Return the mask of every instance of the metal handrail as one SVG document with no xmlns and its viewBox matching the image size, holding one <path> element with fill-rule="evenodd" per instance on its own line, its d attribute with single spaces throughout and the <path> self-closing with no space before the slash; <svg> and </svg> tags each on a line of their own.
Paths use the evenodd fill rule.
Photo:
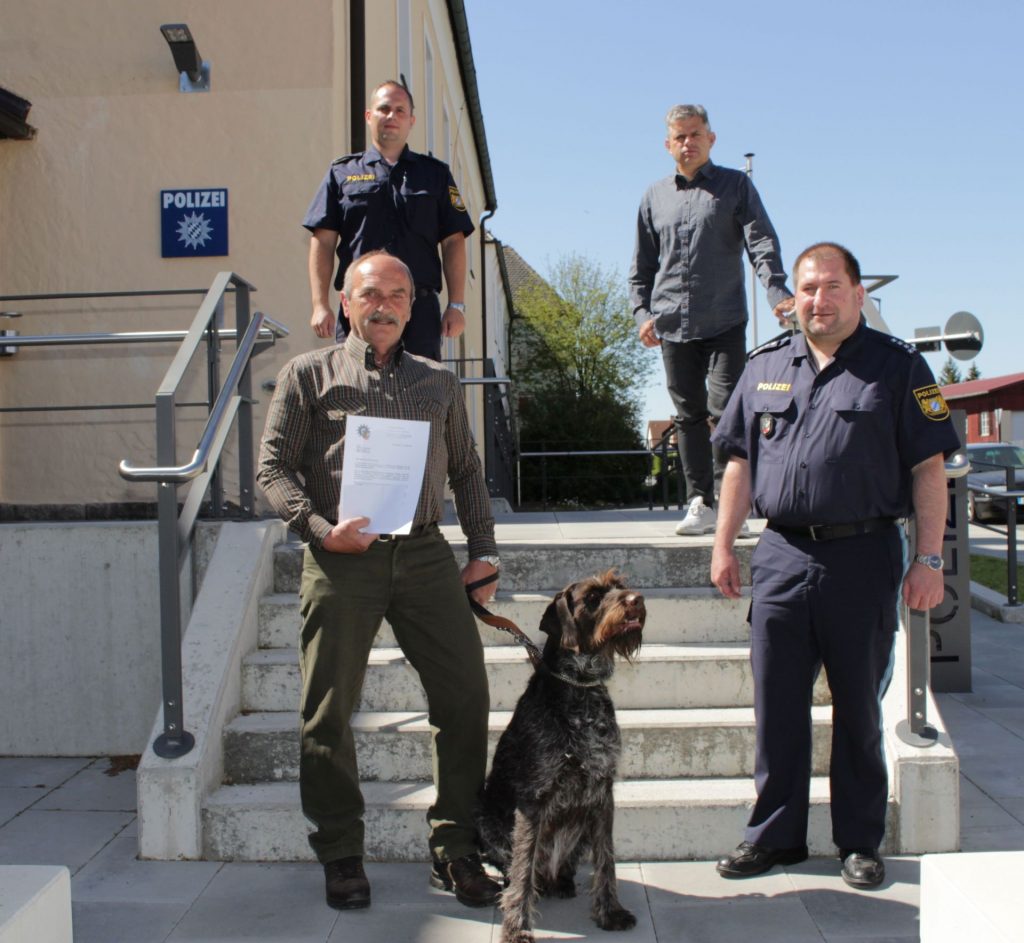
<svg viewBox="0 0 1024 943">
<path fill-rule="evenodd" d="M 88 345 L 179 342 L 187 337 L 188 331 L 178 330 L 174 331 L 162 331 L 91 333 L 44 335 L 8 335 L 3 337 L 2 342 L 3 346 L 32 347 L 46 347 Z M 261 338 L 266 340 L 288 335 L 287 328 L 270 318 L 264 317 L 264 321 L 269 325 L 261 333 Z M 237 332 L 230 329 L 220 329 L 214 333 L 222 340 L 236 340 Z"/>
<path fill-rule="evenodd" d="M 255 480 L 253 453 L 251 359 L 267 346 L 260 341 L 264 325 L 270 326 L 270 343 L 288 333 L 287 328 L 257 312 L 250 317 L 249 296 L 252 286 L 233 272 L 221 272 L 213 280 L 156 393 L 157 465 L 142 468 L 127 460 L 120 462 L 119 473 L 128 481 L 152 481 L 157 483 L 162 684 L 164 731 L 153 743 L 154 753 L 167 759 L 185 755 L 194 747 L 194 737 L 184 727 L 181 645 L 182 636 L 181 585 L 182 571 L 204 494 L 210 489 L 212 506 L 219 508 L 222 503 L 219 463 L 230 430 L 237 427 L 239 471 L 239 505 L 244 513 L 254 514 Z M 189 366 L 205 337 L 207 352 L 207 376 L 210 416 L 190 461 L 183 465 L 176 465 L 176 398 Z M 223 333 L 216 327 L 223 315 L 223 298 L 234 288 L 237 351 L 222 385 L 217 348 Z M 179 515 L 176 486 L 191 482 Z"/>
<path fill-rule="evenodd" d="M 127 460 L 122 460 L 119 466 L 120 475 L 127 480 L 138 482 L 164 482 L 178 484 L 186 483 L 205 471 L 209 463 L 214 444 L 229 415 L 229 405 L 241 399 L 231 392 L 238 384 L 242 374 L 247 367 L 263 324 L 266 319 L 262 312 L 255 312 L 249 326 L 240 343 L 219 395 L 211 410 L 206 426 L 191 460 L 184 465 L 169 467 L 139 467 Z M 219 452 L 212 456 L 215 463 L 219 458 Z"/>
<path fill-rule="evenodd" d="M 1016 470 L 1021 469 L 1021 465 L 1006 465 L 989 462 L 971 460 L 971 464 L 991 468 L 1003 468 L 1005 475 L 1005 487 L 968 484 L 968 489 L 973 492 L 1007 498 L 1006 507 L 1007 575 L 1007 606 L 1014 607 L 1019 606 L 1017 575 L 1018 565 L 1017 530 L 1018 519 L 1017 512 L 1017 502 L 1013 499 L 1024 496 L 1024 491 L 1013 487 L 1016 483 Z M 999 533 L 998 529 L 978 522 L 982 526 Z"/>
</svg>

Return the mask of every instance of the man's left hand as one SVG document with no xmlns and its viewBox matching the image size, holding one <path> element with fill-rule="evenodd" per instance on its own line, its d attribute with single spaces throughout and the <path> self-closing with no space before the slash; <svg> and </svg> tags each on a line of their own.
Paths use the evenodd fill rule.
<svg viewBox="0 0 1024 943">
<path fill-rule="evenodd" d="M 913 609 L 924 611 L 928 611 L 941 603 L 944 596 L 944 579 L 941 571 L 931 569 L 919 563 L 913 562 L 907 572 L 903 584 L 903 593 L 904 601 Z"/>
<path fill-rule="evenodd" d="M 446 309 L 441 320 L 441 336 L 447 338 L 457 338 L 464 332 L 465 326 L 465 318 L 463 313 L 457 309 L 449 305 Z"/>
<path fill-rule="evenodd" d="M 461 571 L 462 584 L 467 585 L 487 577 L 497 572 L 496 568 L 484 561 L 473 559 Z M 486 606 L 494 597 L 497 591 L 498 581 L 494 581 L 476 589 L 471 594 L 473 599 L 481 606 Z"/>
</svg>

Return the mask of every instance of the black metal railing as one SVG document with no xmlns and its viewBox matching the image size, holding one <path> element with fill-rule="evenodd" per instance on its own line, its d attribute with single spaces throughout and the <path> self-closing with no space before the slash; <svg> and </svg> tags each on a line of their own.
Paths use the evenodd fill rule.
<svg viewBox="0 0 1024 943">
<path fill-rule="evenodd" d="M 1007 605 L 1013 607 L 1019 605 L 1017 532 L 1018 520 L 1018 502 L 1024 498 L 1024 490 L 1017 488 L 1016 475 L 1024 466 L 987 462 L 971 458 L 971 466 L 998 469 L 1003 469 L 1005 476 L 1005 483 L 1003 487 L 981 485 L 968 483 L 968 490 L 973 493 L 986 495 L 995 498 L 1006 500 L 1006 517 Z M 998 527 L 976 520 L 974 525 L 983 527 L 997 533 L 1003 533 Z"/>
</svg>

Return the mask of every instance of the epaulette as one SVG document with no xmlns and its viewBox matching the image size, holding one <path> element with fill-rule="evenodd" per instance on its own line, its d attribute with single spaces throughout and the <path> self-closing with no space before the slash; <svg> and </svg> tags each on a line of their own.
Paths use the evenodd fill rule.
<svg viewBox="0 0 1024 943">
<path fill-rule="evenodd" d="M 332 161 L 332 166 L 344 162 L 360 158 L 363 156 L 361 152 L 340 156 Z"/>
<path fill-rule="evenodd" d="M 787 330 L 750 351 L 747 356 L 748 360 L 760 354 L 787 346 L 791 341 L 795 333 L 793 330 Z"/>
<path fill-rule="evenodd" d="M 886 334 L 881 335 L 891 345 L 911 355 L 918 354 L 919 350 L 912 344 L 894 335 Z"/>
</svg>

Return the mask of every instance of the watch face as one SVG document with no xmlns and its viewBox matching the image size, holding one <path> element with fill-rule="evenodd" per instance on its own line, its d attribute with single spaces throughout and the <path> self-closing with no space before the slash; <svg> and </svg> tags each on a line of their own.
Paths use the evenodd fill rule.
<svg viewBox="0 0 1024 943">
<path fill-rule="evenodd" d="M 941 555 L 918 555 L 915 559 L 919 562 L 933 570 L 939 570 L 943 569 L 943 561 Z"/>
</svg>

